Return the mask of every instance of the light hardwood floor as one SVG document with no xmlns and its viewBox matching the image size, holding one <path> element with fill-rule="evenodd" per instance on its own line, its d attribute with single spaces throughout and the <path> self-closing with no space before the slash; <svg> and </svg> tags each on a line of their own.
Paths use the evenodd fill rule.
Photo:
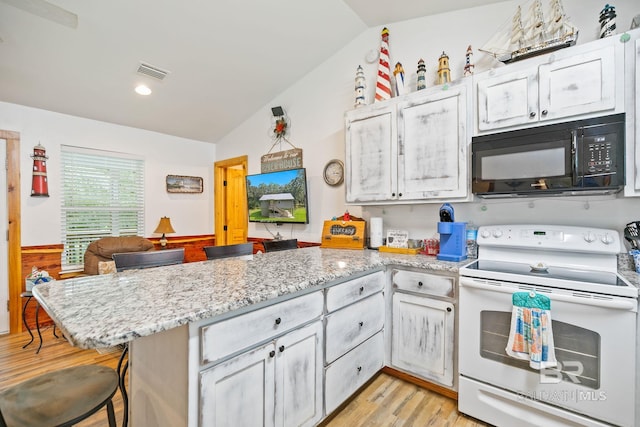
<svg viewBox="0 0 640 427">
<path fill-rule="evenodd" d="M 458 413 L 453 400 L 386 374 L 382 373 L 372 381 L 352 400 L 327 422 L 322 426 L 337 427 L 361 427 L 434 426 L 477 427 L 486 425 Z M 99 364 L 116 368 L 120 352 L 116 350 L 102 354 L 95 350 L 83 350 L 71 346 L 62 338 L 57 339 L 53 336 L 51 327 L 42 329 L 43 339 L 43 346 L 39 354 L 35 354 L 37 339 L 27 348 L 21 348 L 30 339 L 27 333 L 0 336 L 0 390 L 46 372 L 83 364 Z M 76 426 L 81 427 L 99 427 L 107 425 L 106 411 L 103 410 Z M 118 391 L 114 398 L 117 424 L 121 425 L 123 408 L 121 395 Z"/>
</svg>

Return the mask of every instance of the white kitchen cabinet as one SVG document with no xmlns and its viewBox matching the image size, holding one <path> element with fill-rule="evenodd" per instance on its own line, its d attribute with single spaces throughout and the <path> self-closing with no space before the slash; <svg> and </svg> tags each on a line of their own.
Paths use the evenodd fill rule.
<svg viewBox="0 0 640 427">
<path fill-rule="evenodd" d="M 470 97 L 470 79 L 463 79 L 454 83 L 424 90 L 346 113 L 346 202 L 360 204 L 387 202 L 440 201 L 444 198 L 464 198 L 468 196 L 468 150 L 471 134 L 469 129 Z"/>
<path fill-rule="evenodd" d="M 385 278 L 385 273 L 380 271 L 347 281 L 326 289 L 326 305 L 328 313 L 325 318 L 325 413 L 327 416 L 384 366 L 384 335 L 385 305 L 383 293 Z"/>
<path fill-rule="evenodd" d="M 392 320 L 391 365 L 410 374 L 449 388 L 455 388 L 455 373 L 456 368 L 455 357 L 455 277 L 429 273 L 422 270 L 393 268 L 392 273 L 393 294 L 392 299 Z"/>
<path fill-rule="evenodd" d="M 640 119 L 637 114 L 640 114 L 640 28 L 627 32 L 631 39 L 625 43 L 625 85 L 626 137 L 625 141 L 626 151 L 626 185 L 624 191 L 624 196 L 640 196 Z"/>
<path fill-rule="evenodd" d="M 373 336 L 325 368 L 325 403 L 326 415 L 330 415 L 334 411 L 356 391 L 377 373 L 384 365 L 384 340 L 382 331 Z"/>
<path fill-rule="evenodd" d="M 396 177 L 397 173 L 396 150 L 396 113 L 394 104 L 388 103 L 354 111 L 347 114 L 345 131 L 346 141 L 346 169 L 345 173 L 346 195 L 347 202 L 368 202 L 389 200 L 396 197 Z"/>
<path fill-rule="evenodd" d="M 533 126 L 548 123 L 557 122 L 561 119 L 576 119 L 620 112 L 623 110 L 623 81 L 621 73 L 615 71 L 622 69 L 624 58 L 623 48 L 615 36 L 582 45 L 576 46 L 475 75 L 477 118 L 477 133 L 499 130 L 512 127 Z"/>
<path fill-rule="evenodd" d="M 453 303 L 408 294 L 396 293 L 393 296 L 393 328 L 392 361 L 394 366 L 414 374 L 449 387 L 453 387 L 454 361 L 454 307 Z"/>
<path fill-rule="evenodd" d="M 200 377 L 200 402 L 201 414 L 200 425 L 220 427 L 232 425 L 251 426 L 313 426 L 322 418 L 322 324 L 318 321 L 300 329 L 292 331 L 268 344 L 241 354 L 227 361 L 204 370 Z"/>
<path fill-rule="evenodd" d="M 398 200 L 417 200 L 467 197 L 468 191 L 468 169 L 467 150 L 470 138 L 470 131 L 468 127 L 467 85 L 462 84 L 454 86 L 445 86 L 424 93 L 419 92 L 398 103 Z"/>
</svg>

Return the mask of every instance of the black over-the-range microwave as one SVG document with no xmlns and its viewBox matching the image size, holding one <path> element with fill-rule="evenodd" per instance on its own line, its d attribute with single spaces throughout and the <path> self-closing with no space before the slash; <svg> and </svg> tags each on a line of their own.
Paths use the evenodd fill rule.
<svg viewBox="0 0 640 427">
<path fill-rule="evenodd" d="M 624 164 L 625 148 L 625 113 L 480 136 L 472 138 L 472 192 L 481 197 L 493 197 L 565 195 L 612 194 L 621 190 L 625 182 Z"/>
</svg>

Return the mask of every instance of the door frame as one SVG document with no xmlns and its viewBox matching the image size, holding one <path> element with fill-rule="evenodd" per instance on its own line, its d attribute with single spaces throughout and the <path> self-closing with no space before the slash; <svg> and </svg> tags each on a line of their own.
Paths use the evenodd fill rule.
<svg viewBox="0 0 640 427">
<path fill-rule="evenodd" d="M 227 174 L 227 169 L 241 167 L 246 177 L 248 166 L 248 156 L 244 155 L 220 161 L 214 163 L 214 221 L 215 245 L 218 246 L 227 244 L 227 236 L 224 227 L 226 223 L 226 207 L 228 202 L 227 197 L 227 193 L 225 187 L 225 182 Z M 244 226 L 248 231 L 248 223 Z"/>
<path fill-rule="evenodd" d="M 20 133 L 18 132 L 0 129 L 0 139 L 6 140 L 7 188 L 7 198 L 8 220 L 7 228 L 8 254 L 8 269 L 9 303 L 9 328 L 10 334 L 22 332 L 21 315 L 21 305 L 20 296 L 22 289 L 21 230 L 21 209 L 20 186 Z"/>
</svg>

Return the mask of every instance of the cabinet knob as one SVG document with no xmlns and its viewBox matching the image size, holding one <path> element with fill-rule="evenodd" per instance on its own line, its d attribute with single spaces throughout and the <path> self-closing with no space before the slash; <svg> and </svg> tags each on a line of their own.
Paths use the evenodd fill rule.
<svg viewBox="0 0 640 427">
<path fill-rule="evenodd" d="M 359 292 L 362 293 L 364 292 L 364 286 L 362 286 L 359 288 Z"/>
<path fill-rule="evenodd" d="M 279 350 L 281 353 L 284 352 L 285 348 L 284 344 L 283 346 L 282 344 L 279 348 Z"/>
<path fill-rule="evenodd" d="M 452 310 L 452 308 L 451 307 L 447 307 L 446 310 L 447 312 L 451 312 Z"/>
<path fill-rule="evenodd" d="M 363 321 L 360 321 L 359 324 L 360 327 L 363 327 L 364 323 Z"/>
<path fill-rule="evenodd" d="M 395 197 L 396 194 L 395 193 L 391 193 L 391 196 L 394 197 Z"/>
<path fill-rule="evenodd" d="M 275 355 L 275 351 L 273 350 L 269 352 L 269 357 L 273 358 Z"/>
<path fill-rule="evenodd" d="M 277 325 L 281 324 L 281 318 L 279 317 L 275 319 L 275 324 Z"/>
<path fill-rule="evenodd" d="M 548 114 L 548 110 L 544 110 L 540 113 L 544 116 L 546 116 Z"/>
<path fill-rule="evenodd" d="M 402 197 L 402 193 L 398 193 L 398 197 Z"/>
<path fill-rule="evenodd" d="M 358 373 L 361 372 L 362 368 L 363 367 L 359 366 L 357 368 Z"/>
<path fill-rule="evenodd" d="M 536 113 L 534 112 L 530 112 L 529 116 L 530 118 L 534 118 L 536 115 Z"/>
<path fill-rule="evenodd" d="M 423 282 L 419 281 L 418 283 L 418 287 L 422 287 L 423 286 Z"/>
</svg>

